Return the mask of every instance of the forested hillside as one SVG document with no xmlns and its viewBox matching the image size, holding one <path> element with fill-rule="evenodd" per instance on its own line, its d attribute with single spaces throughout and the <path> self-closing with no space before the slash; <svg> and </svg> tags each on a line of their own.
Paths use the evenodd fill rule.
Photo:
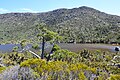
<svg viewBox="0 0 120 80">
<path fill-rule="evenodd" d="M 38 33 L 36 25 L 41 23 L 45 23 L 48 27 L 50 29 L 55 31 L 59 33 L 59 35 L 64 36 L 64 38 L 63 42 L 79 42 L 84 43 L 88 42 L 93 43 L 114 43 L 112 42 L 120 43 L 120 16 L 112 15 L 101 12 L 95 9 L 83 6 L 83 7 L 76 8 L 70 9 L 59 9 L 47 12 L 41 13 L 12 13 L 0 14 L 0 42 L 17 41 L 24 39 L 35 40 L 36 38 L 36 34 Z"/>
</svg>

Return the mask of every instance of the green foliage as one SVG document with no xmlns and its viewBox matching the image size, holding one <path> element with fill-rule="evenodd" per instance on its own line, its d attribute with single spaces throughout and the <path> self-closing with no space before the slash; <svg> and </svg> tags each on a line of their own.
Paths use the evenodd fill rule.
<svg viewBox="0 0 120 80">
<path fill-rule="evenodd" d="M 80 63 L 71 64 L 66 62 L 61 61 L 57 61 L 47 62 L 45 60 L 37 59 L 30 59 L 26 61 L 25 61 L 20 64 L 21 67 L 29 67 L 31 68 L 42 77 L 45 76 L 46 76 L 47 79 L 61 79 L 59 80 L 64 79 L 78 79 L 87 80 L 85 74 L 84 76 L 84 72 L 83 71 L 88 69 L 88 66 L 84 64 Z"/>
<path fill-rule="evenodd" d="M 88 50 L 84 49 L 84 50 L 80 52 L 80 56 L 82 56 L 84 58 L 89 58 L 90 56 L 90 52 Z"/>
<path fill-rule="evenodd" d="M 20 43 L 21 47 L 24 48 L 27 44 L 27 40 L 22 40 Z"/>
<path fill-rule="evenodd" d="M 111 75 L 109 80 L 119 80 L 120 79 L 120 75 Z"/>
<path fill-rule="evenodd" d="M 52 40 L 53 39 L 57 36 L 57 33 L 56 33 L 52 31 L 47 31 L 47 33 L 45 35 L 45 40 L 48 41 Z"/>
<path fill-rule="evenodd" d="M 114 77 L 111 76 L 109 79 L 109 75 L 119 75 L 120 71 L 119 73 L 120 69 L 116 66 L 113 66 L 107 65 L 112 62 L 111 61 L 115 55 L 114 53 L 106 52 L 99 50 L 94 51 L 90 51 L 86 49 L 83 50 L 78 53 L 71 52 L 67 50 L 62 49 L 61 50 L 59 46 L 55 44 L 53 47 L 54 52 L 51 56 L 51 57 L 50 61 L 46 61 L 46 58 L 42 59 L 37 59 L 30 55 L 29 52 L 19 53 L 15 52 L 8 54 L 4 54 L 2 62 L 5 66 L 18 65 L 20 64 L 20 69 L 17 70 L 20 72 L 21 79 L 23 77 L 21 76 L 29 75 L 25 77 L 27 78 L 27 79 L 32 77 L 29 76 L 33 76 L 34 79 L 49 80 L 57 80 L 55 79 L 66 80 L 74 79 L 78 80 L 80 79 L 82 80 L 86 80 L 92 78 L 93 78 L 93 74 L 95 76 L 94 79 L 97 80 L 103 80 L 108 79 L 112 80 Z M 0 73 L 4 74 L 5 70 L 1 70 L 3 71 Z M 24 57 L 24 59 L 22 62 L 21 58 Z M 26 72 L 25 74 L 21 72 Z"/>
<path fill-rule="evenodd" d="M 15 52 L 20 48 L 17 46 L 13 47 L 13 50 L 11 51 Z"/>
<path fill-rule="evenodd" d="M 115 66 L 114 67 L 110 67 L 110 70 L 112 74 L 119 74 L 120 72 L 120 68 L 119 68 Z"/>
<path fill-rule="evenodd" d="M 43 32 L 39 32 L 37 27 L 34 25 L 42 23 L 43 26 L 45 22 L 47 26 L 50 25 L 46 28 L 52 29 L 51 30 L 56 32 L 59 33 L 60 36 L 64 36 L 65 37 L 63 41 L 64 42 L 69 42 L 74 41 L 72 42 L 90 43 L 114 43 L 112 42 L 120 43 L 120 29 L 119 25 L 120 21 L 120 17 L 119 16 L 115 16 L 103 13 L 92 8 L 86 7 L 79 7 L 81 8 L 67 9 L 61 9 L 55 10 L 50 12 L 33 14 L 31 13 L 15 13 L 1 14 L 0 17 L 3 17 L 1 18 L 0 19 L 0 43 L 14 43 L 17 41 L 25 39 L 33 41 L 37 41 L 36 35 L 40 33 L 41 35 L 42 33 Z M 51 36 L 45 40 L 50 40 L 52 36 Z M 42 31 L 46 31 L 45 29 Z M 39 29 L 41 29 L 40 27 Z M 47 34 L 46 36 L 48 36 Z"/>
<path fill-rule="evenodd" d="M 59 46 L 56 44 L 54 44 L 53 49 L 53 51 L 57 51 L 61 49 L 60 46 Z"/>
<path fill-rule="evenodd" d="M 40 37 L 44 37 L 45 41 L 50 41 L 51 42 L 58 41 L 62 39 L 62 37 L 58 35 L 58 33 L 52 31 L 47 29 L 47 25 L 43 24 L 44 25 L 40 24 L 38 25 L 37 26 L 40 33 L 36 36 L 40 39 L 42 38 Z"/>
<path fill-rule="evenodd" d="M 87 80 L 87 79 L 83 72 L 80 72 L 79 76 L 79 80 Z"/>
<path fill-rule="evenodd" d="M 52 59 L 56 61 L 58 60 L 61 61 L 59 60 L 71 62 L 74 61 L 77 56 L 77 54 L 73 52 L 71 52 L 67 50 L 60 49 L 60 50 L 55 51 L 51 57 L 51 59 Z"/>
<path fill-rule="evenodd" d="M 37 50 L 38 48 L 39 50 L 39 45 L 38 44 L 34 44 L 33 43 L 32 48 Z"/>
<path fill-rule="evenodd" d="M 52 11 L 48 13 L 33 14 L 31 13 L 12 13 L 4 15 L 3 13 L 1 16 L 4 17 L 0 19 L 0 42 L 5 43 L 16 43 L 20 41 L 22 48 L 26 46 L 26 44 L 30 41 L 33 43 L 38 42 L 36 43 L 41 42 L 41 41 L 44 37 L 46 43 L 48 41 L 52 43 L 54 42 L 58 42 L 62 39 L 64 39 L 60 42 L 69 42 L 76 43 L 74 42 L 87 43 L 120 43 L 120 27 L 119 29 L 120 23 L 120 17 L 116 16 L 114 16 L 99 12 L 94 9 L 86 7 L 80 7 L 82 8 L 71 9 L 69 10 L 63 9 Z M 15 51 L 12 53 L 3 55 L 0 64 L 4 64 L 6 66 L 4 67 L 0 67 L 0 73 L 2 73 L 6 76 L 7 72 L 13 74 L 10 74 L 10 77 L 16 74 L 16 72 L 20 75 L 16 75 L 22 78 L 19 79 L 23 80 L 32 78 L 33 80 L 37 79 L 46 80 L 85 80 L 90 79 L 93 75 L 97 76 L 95 78 L 99 80 L 103 80 L 107 79 L 112 80 L 119 80 L 120 78 L 119 74 L 120 70 L 117 66 L 113 65 L 107 65 L 110 64 L 115 63 L 119 64 L 120 60 L 119 57 L 114 59 L 112 58 L 117 55 L 116 54 L 108 52 L 104 52 L 100 50 L 94 51 L 90 51 L 86 49 L 83 50 L 78 53 L 76 53 L 66 50 L 60 49 L 59 45 L 54 44 L 53 49 L 54 53 L 50 55 L 51 57 L 50 61 L 46 61 L 46 57 L 45 59 L 33 59 L 34 56 L 30 54 L 30 53 L 26 51 L 22 53 L 18 53 L 16 52 L 18 48 L 19 47 L 14 47 L 13 51 Z M 16 70 L 14 66 L 13 68 L 10 67 L 9 70 L 6 70 L 6 67 L 13 66 L 14 65 L 21 65 Z M 38 49 L 39 45 L 35 44 L 32 46 L 34 49 Z M 7 78 L 12 80 L 8 75 Z M 109 74 L 113 74 L 109 77 Z M 40 24 L 36 26 L 35 27 L 36 24 Z M 4 20 L 6 21 L 4 24 Z M 1 80 L 1 76 L 0 74 L 0 78 Z M 45 23 L 47 24 L 42 24 Z M 64 36 L 63 38 L 61 37 Z"/>
<path fill-rule="evenodd" d="M 2 73 L 6 68 L 7 67 L 0 67 L 0 73 Z"/>
<path fill-rule="evenodd" d="M 2 58 L 3 56 L 2 63 L 7 66 L 15 65 L 19 64 L 25 60 L 25 58 L 24 54 L 15 52 L 11 53 L 7 54 L 8 53 L 4 54 L 3 54 Z"/>
</svg>

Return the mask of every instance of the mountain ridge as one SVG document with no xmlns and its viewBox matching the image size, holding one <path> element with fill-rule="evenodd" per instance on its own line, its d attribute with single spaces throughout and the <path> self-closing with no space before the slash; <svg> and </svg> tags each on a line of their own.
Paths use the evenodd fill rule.
<svg viewBox="0 0 120 80">
<path fill-rule="evenodd" d="M 35 36 L 35 29 L 36 29 L 35 25 L 37 24 L 44 23 L 50 27 L 48 28 L 52 28 L 52 30 L 57 31 L 60 27 L 62 30 L 60 34 L 60 35 L 65 36 L 66 36 L 67 39 L 64 41 L 68 42 L 72 40 L 74 41 L 75 40 L 78 42 L 115 42 L 119 42 L 119 35 L 118 35 L 120 31 L 120 16 L 112 15 L 101 12 L 100 11 L 90 7 L 82 6 L 83 7 L 69 9 L 63 8 L 61 9 L 57 9 L 52 11 L 40 13 L 12 13 L 0 14 L 0 40 L 4 41 L 6 38 L 6 40 L 10 40 L 13 38 L 18 40 L 23 38 L 19 37 L 19 39 L 17 36 L 25 35 L 27 37 L 22 37 L 28 39 L 28 35 L 29 37 L 30 38 Z M 116 38 L 112 35 L 117 34 Z M 69 34 L 67 34 L 65 33 L 69 32 Z M 94 37 L 91 36 L 94 34 Z M 98 41 L 97 38 L 100 38 Z M 109 34 L 111 35 L 113 36 L 109 36 Z M 83 41 L 82 39 L 83 37 Z M 67 29 L 69 30 L 66 30 Z M 34 31 L 31 31 L 32 30 Z M 10 33 L 12 34 L 9 34 Z M 77 34 L 78 33 L 80 34 Z M 111 38 L 108 38 L 109 37 Z M 91 38 L 93 39 L 90 39 Z"/>
</svg>

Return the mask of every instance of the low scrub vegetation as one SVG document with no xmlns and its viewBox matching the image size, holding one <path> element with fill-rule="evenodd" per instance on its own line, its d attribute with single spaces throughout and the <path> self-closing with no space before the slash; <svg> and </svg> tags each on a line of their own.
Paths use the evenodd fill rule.
<svg viewBox="0 0 120 80">
<path fill-rule="evenodd" d="M 71 52 L 67 50 L 61 49 L 60 48 L 60 47 L 56 45 L 54 48 L 54 50 L 53 54 L 50 55 L 50 59 L 51 60 L 47 61 L 48 55 L 49 57 L 48 53 L 46 53 L 44 59 L 39 59 L 32 55 L 28 52 L 27 51 L 23 53 L 14 52 L 7 54 L 5 54 L 1 55 L 3 59 L 1 60 L 1 64 L 4 64 L 4 66 L 1 66 L 0 69 L 0 80 L 17 80 L 15 79 L 24 80 L 119 80 L 120 76 L 120 69 L 118 66 L 109 64 L 113 64 L 113 59 L 116 54 L 114 53 L 107 52 L 98 50 L 94 51 L 90 51 L 86 49 L 82 50 L 78 53 Z M 114 59 L 114 64 L 118 64 L 119 64 L 117 60 Z M 115 62 L 116 60 L 116 63 Z"/>
</svg>

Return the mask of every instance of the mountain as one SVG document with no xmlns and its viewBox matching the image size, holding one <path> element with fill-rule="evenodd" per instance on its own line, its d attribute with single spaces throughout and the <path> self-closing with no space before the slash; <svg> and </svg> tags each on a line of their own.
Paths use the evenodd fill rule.
<svg viewBox="0 0 120 80">
<path fill-rule="evenodd" d="M 38 32 L 36 32 L 37 27 L 35 25 L 37 24 L 44 23 L 49 26 L 48 27 L 48 28 L 54 31 L 56 31 L 62 36 L 64 36 L 64 42 L 79 42 L 83 43 L 87 42 L 94 43 L 120 43 L 120 16 L 107 14 L 108 13 L 100 12 L 100 11 L 90 7 L 82 6 L 82 7 L 70 9 L 66 9 L 64 8 L 51 11 L 42 13 L 12 13 L 0 14 L 0 42 L 13 41 L 17 41 L 24 39 L 36 40 L 36 37 L 35 37 Z"/>
</svg>

